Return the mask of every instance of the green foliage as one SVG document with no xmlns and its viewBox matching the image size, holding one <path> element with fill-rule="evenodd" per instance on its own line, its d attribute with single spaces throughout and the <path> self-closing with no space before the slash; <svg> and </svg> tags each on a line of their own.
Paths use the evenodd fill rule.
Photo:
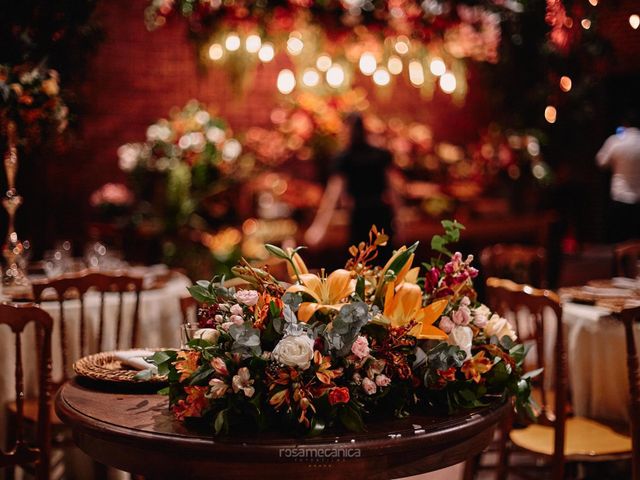
<svg viewBox="0 0 640 480">
<path fill-rule="evenodd" d="M 459 241 L 460 237 L 460 231 L 465 229 L 465 226 L 455 220 L 443 220 L 441 223 L 445 230 L 445 235 L 433 235 L 431 242 L 431 249 L 449 257 L 453 256 L 451 252 L 447 247 L 447 245 Z"/>
</svg>

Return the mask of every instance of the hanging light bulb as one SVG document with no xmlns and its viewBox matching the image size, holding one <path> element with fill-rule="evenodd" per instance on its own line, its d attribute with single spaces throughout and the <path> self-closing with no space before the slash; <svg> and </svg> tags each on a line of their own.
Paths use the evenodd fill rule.
<svg viewBox="0 0 640 480">
<path fill-rule="evenodd" d="M 287 41 L 287 50 L 290 54 L 295 56 L 299 55 L 302 51 L 304 47 L 304 43 L 299 36 L 295 36 L 292 34 Z"/>
<path fill-rule="evenodd" d="M 326 80 L 329 85 L 334 88 L 337 88 L 341 86 L 345 79 L 345 74 L 342 66 L 338 64 L 333 64 L 326 73 Z"/>
<path fill-rule="evenodd" d="M 430 70 L 433 75 L 438 77 L 444 75 L 446 72 L 446 66 L 444 62 L 441 58 L 437 57 L 434 57 L 430 63 Z"/>
<path fill-rule="evenodd" d="M 415 86 L 419 86 L 423 85 L 425 79 L 424 76 L 424 71 L 421 63 L 415 60 L 414 60 L 409 63 L 409 76 L 411 83 Z"/>
<path fill-rule="evenodd" d="M 237 51 L 240 47 L 241 43 L 240 38 L 236 33 L 230 33 L 226 38 L 225 42 L 225 46 L 228 51 Z"/>
<path fill-rule="evenodd" d="M 260 36 L 253 34 L 247 37 L 245 41 L 245 47 L 248 53 L 256 53 L 260 50 L 262 43 Z"/>
<path fill-rule="evenodd" d="M 557 111 L 555 107 L 550 105 L 545 108 L 544 115 L 546 121 L 551 124 L 555 123 L 557 118 Z"/>
<path fill-rule="evenodd" d="M 394 56 L 389 57 L 388 61 L 387 66 L 388 69 L 391 74 L 398 75 L 402 72 L 403 68 L 402 60 L 398 56 L 392 55 Z"/>
<path fill-rule="evenodd" d="M 440 77 L 439 84 L 443 92 L 450 94 L 454 92 L 456 88 L 457 84 L 456 78 L 451 72 L 447 72 Z"/>
<path fill-rule="evenodd" d="M 265 42 L 261 47 L 258 52 L 258 57 L 261 61 L 265 63 L 269 62 L 273 59 L 275 55 L 275 51 L 273 46 L 270 42 Z"/>
<path fill-rule="evenodd" d="M 572 86 L 572 81 L 570 77 L 566 76 L 562 76 L 559 82 L 561 90 L 565 92 L 569 92 L 571 90 Z"/>
<path fill-rule="evenodd" d="M 409 40 L 406 36 L 402 36 L 400 37 L 399 37 L 394 47 L 397 53 L 401 55 L 406 55 L 409 51 Z"/>
<path fill-rule="evenodd" d="M 213 43 L 209 48 L 208 53 L 210 59 L 214 61 L 220 60 L 223 57 L 224 51 L 221 45 L 217 43 Z"/>
<path fill-rule="evenodd" d="M 316 69 L 311 68 L 307 68 L 303 74 L 302 81 L 304 85 L 310 87 L 315 87 L 320 82 L 320 77 Z"/>
<path fill-rule="evenodd" d="M 366 52 L 361 55 L 359 62 L 359 66 L 360 70 L 363 74 L 368 76 L 373 75 L 376 70 L 377 66 L 377 62 L 375 57 L 371 52 Z"/>
<path fill-rule="evenodd" d="M 295 77 L 292 71 L 288 69 L 284 69 L 279 72 L 277 80 L 277 88 L 280 93 L 284 94 L 288 94 L 292 92 L 295 87 L 296 83 Z"/>
<path fill-rule="evenodd" d="M 316 63 L 316 67 L 322 72 L 326 72 L 330 68 L 332 64 L 332 60 L 331 59 L 328 55 L 324 54 L 322 54 L 317 58 Z"/>
<path fill-rule="evenodd" d="M 629 23 L 631 27 L 635 30 L 639 28 L 637 27 L 640 27 L 640 16 L 636 14 L 632 14 L 629 18 Z"/>
<path fill-rule="evenodd" d="M 385 86 L 389 84 L 390 82 L 390 75 L 388 71 L 384 68 L 382 67 L 378 69 L 377 69 L 373 75 L 373 79 L 374 83 L 380 86 Z"/>
</svg>

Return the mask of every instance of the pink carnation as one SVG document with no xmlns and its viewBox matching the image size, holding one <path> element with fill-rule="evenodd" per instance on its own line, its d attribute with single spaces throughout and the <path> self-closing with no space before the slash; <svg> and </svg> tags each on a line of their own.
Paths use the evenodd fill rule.
<svg viewBox="0 0 640 480">
<path fill-rule="evenodd" d="M 370 351 L 368 341 L 366 337 L 362 336 L 358 336 L 352 345 L 351 350 L 354 355 L 360 359 L 363 359 L 369 356 Z"/>
<path fill-rule="evenodd" d="M 388 386 L 391 382 L 391 379 L 385 375 L 381 374 L 376 376 L 375 381 L 376 385 L 380 387 L 384 387 Z"/>
<path fill-rule="evenodd" d="M 365 377 L 362 382 L 362 386 L 364 391 L 369 395 L 371 395 L 375 394 L 377 390 L 377 386 L 376 385 L 372 380 L 367 377 Z"/>
</svg>

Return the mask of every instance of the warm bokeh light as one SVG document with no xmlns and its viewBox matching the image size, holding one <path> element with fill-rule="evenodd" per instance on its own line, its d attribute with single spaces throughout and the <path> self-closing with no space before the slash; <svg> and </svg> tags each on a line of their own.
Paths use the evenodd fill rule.
<svg viewBox="0 0 640 480">
<path fill-rule="evenodd" d="M 545 108 L 544 115 L 547 122 L 552 124 L 556 122 L 557 116 L 557 111 L 555 107 L 550 105 Z"/>
<path fill-rule="evenodd" d="M 317 86 L 320 80 L 320 77 L 316 69 L 311 68 L 307 68 L 303 74 L 302 81 L 305 86 L 312 87 Z"/>
<path fill-rule="evenodd" d="M 378 68 L 373 75 L 373 79 L 374 83 L 380 86 L 384 86 L 389 84 L 390 82 L 390 75 L 389 73 L 386 69 L 382 68 Z"/>
<path fill-rule="evenodd" d="M 632 14 L 629 18 L 629 23 L 631 27 L 635 30 L 636 28 L 637 30 L 640 25 L 640 16 L 636 14 Z"/>
<path fill-rule="evenodd" d="M 325 72 L 330 68 L 332 64 L 332 60 L 331 59 L 328 55 L 324 54 L 318 57 L 316 61 L 316 66 L 320 71 Z"/>
<path fill-rule="evenodd" d="M 424 71 L 421 63 L 414 60 L 409 63 L 409 77 L 412 84 L 416 86 L 420 86 L 424 84 Z"/>
<path fill-rule="evenodd" d="M 220 60 L 223 57 L 224 51 L 221 45 L 217 43 L 215 43 L 210 46 L 208 53 L 210 59 L 214 61 Z"/>
<path fill-rule="evenodd" d="M 407 40 L 403 39 L 399 39 L 395 44 L 395 48 L 396 52 L 402 55 L 408 54 L 409 50 L 409 44 Z"/>
<path fill-rule="evenodd" d="M 593 6 L 597 6 L 598 4 L 598 0 L 589 0 L 589 3 Z"/>
<path fill-rule="evenodd" d="M 272 44 L 267 42 L 263 44 L 258 53 L 258 55 L 259 59 L 263 62 L 269 62 L 273 59 L 275 55 L 275 51 L 273 46 Z"/>
<path fill-rule="evenodd" d="M 240 38 L 237 34 L 233 33 L 230 33 L 227 37 L 225 41 L 225 46 L 228 51 L 236 51 L 240 48 L 241 42 Z"/>
<path fill-rule="evenodd" d="M 245 41 L 245 47 L 248 53 L 256 53 L 260 50 L 262 43 L 261 39 L 258 35 L 252 34 L 247 37 Z"/>
<path fill-rule="evenodd" d="M 390 73 L 395 75 L 399 75 L 402 71 L 403 69 L 403 65 L 402 60 L 398 57 L 394 55 L 394 56 L 389 57 L 387 66 Z"/>
<path fill-rule="evenodd" d="M 582 19 L 581 24 L 582 27 L 586 30 L 590 29 L 591 25 L 591 20 L 584 18 L 586 19 Z"/>
<path fill-rule="evenodd" d="M 338 64 L 334 64 L 326 73 L 326 80 L 328 84 L 332 87 L 336 88 L 342 85 L 345 79 L 345 74 L 343 68 Z"/>
<path fill-rule="evenodd" d="M 452 93 L 456 90 L 457 82 L 455 76 L 450 72 L 446 72 L 440 77 L 439 84 L 442 91 L 448 94 Z"/>
<path fill-rule="evenodd" d="M 279 72 L 277 80 L 277 87 L 279 92 L 283 94 L 288 94 L 292 92 L 295 87 L 296 83 L 295 77 L 292 71 L 288 69 L 284 69 Z"/>
<path fill-rule="evenodd" d="M 437 76 L 441 76 L 445 74 L 446 72 L 446 66 L 444 62 L 441 58 L 437 57 L 430 62 L 430 70 L 433 75 Z"/>
<path fill-rule="evenodd" d="M 361 55 L 359 62 L 359 66 L 360 70 L 363 74 L 368 76 L 373 75 L 376 70 L 377 66 L 377 62 L 373 54 L 369 52 L 366 52 Z"/>
<path fill-rule="evenodd" d="M 562 76 L 559 83 L 560 85 L 561 90 L 565 92 L 569 92 L 571 90 L 572 86 L 572 81 L 570 77 L 566 76 Z"/>
<path fill-rule="evenodd" d="M 304 43 L 299 37 L 291 35 L 287 42 L 287 50 L 290 54 L 295 56 L 299 55 L 302 51 L 304 47 Z"/>
</svg>

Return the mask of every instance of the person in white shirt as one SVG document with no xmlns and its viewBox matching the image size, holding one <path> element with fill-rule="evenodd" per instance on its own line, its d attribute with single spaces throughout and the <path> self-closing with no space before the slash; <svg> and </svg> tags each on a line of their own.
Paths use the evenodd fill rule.
<svg viewBox="0 0 640 480">
<path fill-rule="evenodd" d="M 610 195 L 612 201 L 610 214 L 612 241 L 619 242 L 634 238 L 640 238 L 640 129 L 632 127 L 620 128 L 617 133 L 608 138 L 596 156 L 597 164 L 603 168 L 610 168 L 612 172 Z"/>
</svg>

